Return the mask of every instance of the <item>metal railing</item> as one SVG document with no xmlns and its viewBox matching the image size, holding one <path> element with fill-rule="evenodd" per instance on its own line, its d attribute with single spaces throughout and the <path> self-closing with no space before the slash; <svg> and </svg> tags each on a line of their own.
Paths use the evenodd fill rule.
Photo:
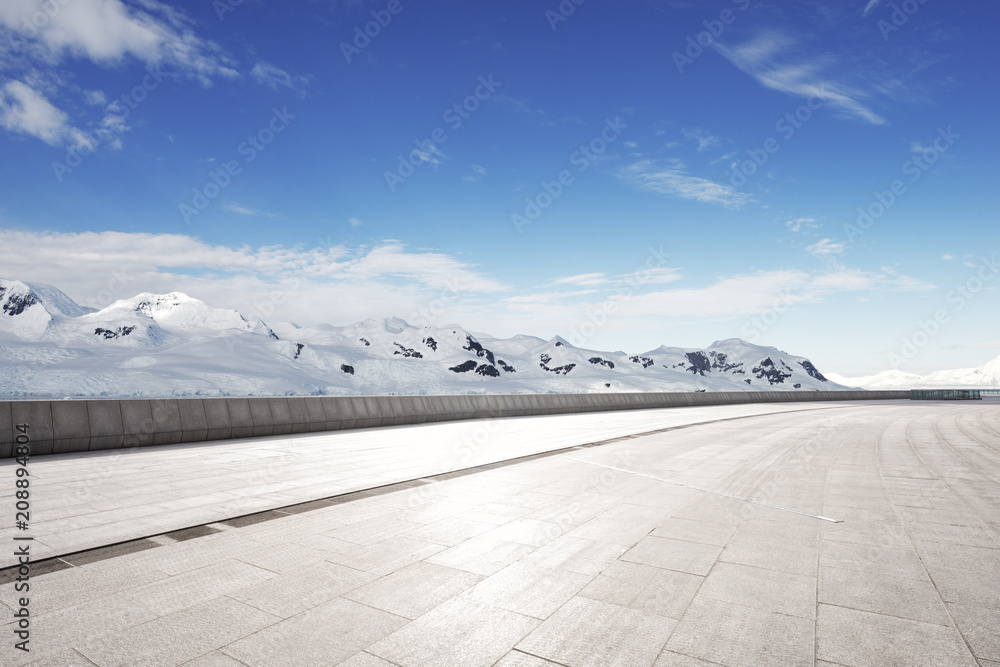
<svg viewBox="0 0 1000 667">
<path fill-rule="evenodd" d="M 914 389 L 911 392 L 911 400 L 980 400 L 982 391 L 978 389 L 928 389 L 926 390 Z"/>
</svg>

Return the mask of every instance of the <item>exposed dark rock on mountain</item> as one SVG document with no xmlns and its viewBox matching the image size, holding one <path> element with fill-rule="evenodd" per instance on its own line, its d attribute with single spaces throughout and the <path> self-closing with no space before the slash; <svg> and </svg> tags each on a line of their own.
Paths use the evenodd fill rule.
<svg viewBox="0 0 1000 667">
<path fill-rule="evenodd" d="M 599 357 L 592 357 L 587 360 L 591 363 L 597 365 L 601 365 L 612 369 L 616 366 L 614 363 L 608 360 L 603 359 Z"/>
<path fill-rule="evenodd" d="M 827 381 L 807 359 L 738 339 L 717 341 L 705 349 L 662 346 L 640 354 L 582 349 L 555 335 L 546 339 L 528 335 L 499 338 L 469 332 L 458 327 L 412 326 L 395 317 L 340 326 L 321 324 L 306 326 L 243 317 L 238 311 L 215 307 L 177 291 L 162 295 L 146 293 L 119 300 L 99 310 L 83 307 L 52 286 L 0 279 L 0 391 L 14 397 L 110 396 L 267 395 L 424 394 L 498 392 L 511 393 L 621 391 L 720 391 L 774 389 L 841 389 L 840 385 Z"/>
<path fill-rule="evenodd" d="M 486 357 L 491 364 L 495 363 L 494 355 L 490 350 L 486 349 L 470 335 L 466 335 L 467 345 L 462 348 L 466 350 L 475 352 L 480 357 Z"/>
<path fill-rule="evenodd" d="M 3 302 L 3 312 L 7 315 L 12 317 L 19 315 L 38 301 L 29 293 L 20 295 L 14 294 Z M 2 298 L 6 289 L 0 286 L 0 298 Z"/>
<path fill-rule="evenodd" d="M 711 368 L 716 369 L 725 373 L 732 372 L 736 374 L 744 374 L 742 362 L 736 363 L 727 363 L 727 354 L 714 351 L 710 351 L 709 354 L 712 358 Z"/>
<path fill-rule="evenodd" d="M 647 368 L 655 363 L 651 358 L 643 356 L 636 355 L 629 357 L 630 361 L 637 364 L 641 364 L 643 368 Z"/>
<path fill-rule="evenodd" d="M 770 385 L 783 383 L 786 378 L 791 377 L 791 373 L 784 373 L 776 366 L 769 356 L 757 366 L 752 369 L 758 379 L 762 379 L 767 378 Z"/>
<path fill-rule="evenodd" d="M 710 372 L 711 368 L 711 363 L 705 353 L 701 352 L 688 352 L 686 356 L 692 366 L 686 370 L 698 375 L 704 376 L 706 372 Z"/>
<path fill-rule="evenodd" d="M 136 328 L 135 326 L 125 326 L 114 329 L 96 328 L 94 332 L 95 335 L 103 336 L 104 339 L 118 339 L 116 338 L 127 336 L 133 332 Z"/>
<path fill-rule="evenodd" d="M 480 364 L 476 369 L 476 373 L 480 375 L 491 377 L 499 377 L 500 373 L 493 365 L 487 364 Z"/>
<path fill-rule="evenodd" d="M 809 360 L 799 361 L 799 363 L 808 374 L 808 375 L 818 380 L 826 382 L 827 378 L 822 375 Z"/>
<path fill-rule="evenodd" d="M 393 352 L 394 355 L 401 355 L 406 358 L 423 358 L 423 354 L 411 348 L 408 348 L 398 343 L 394 342 L 394 345 L 400 349 Z"/>
</svg>

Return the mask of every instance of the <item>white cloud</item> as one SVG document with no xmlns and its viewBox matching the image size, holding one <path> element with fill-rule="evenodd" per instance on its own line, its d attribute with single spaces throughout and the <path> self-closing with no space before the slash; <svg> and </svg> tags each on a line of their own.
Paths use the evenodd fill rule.
<svg viewBox="0 0 1000 667">
<path fill-rule="evenodd" d="M 737 190 L 731 186 L 714 182 L 703 178 L 687 175 L 685 166 L 680 160 L 670 159 L 659 161 L 644 159 L 623 168 L 619 173 L 620 177 L 637 187 L 649 191 L 702 202 L 721 205 L 728 208 L 738 208 L 753 200 L 750 196 Z"/>
<path fill-rule="evenodd" d="M 800 232 L 803 228 L 814 229 L 820 227 L 815 218 L 801 217 L 802 218 L 790 219 L 785 222 L 785 225 L 788 230 L 792 232 Z"/>
<path fill-rule="evenodd" d="M 682 130 L 683 137 L 689 141 L 695 141 L 697 144 L 697 151 L 700 152 L 721 146 L 721 138 L 709 134 L 703 130 L 696 128 L 686 128 Z"/>
<path fill-rule="evenodd" d="M 352 228 L 356 228 L 361 226 L 365 223 L 358 218 L 352 217 L 347 220 L 349 224 Z"/>
<path fill-rule="evenodd" d="M 0 230 L 0 245 L 10 254 L 10 262 L 5 258 L 2 277 L 52 284 L 82 304 L 97 307 L 144 291 L 157 292 L 181 291 L 221 307 L 235 307 L 245 314 L 306 324 L 323 323 L 346 323 L 394 314 L 407 318 L 418 305 L 449 293 L 462 303 L 509 289 L 506 285 L 477 271 L 474 266 L 443 253 L 411 251 L 399 242 L 384 242 L 373 247 L 352 248 L 320 238 L 313 248 L 273 246 L 253 248 L 213 245 L 187 235 L 108 232 L 61 233 Z M 258 313 L 259 305 L 277 291 L 285 294 L 280 302 L 271 306 L 273 313 Z"/>
<path fill-rule="evenodd" d="M 842 253 L 847 244 L 840 242 L 835 242 L 825 237 L 818 242 L 807 247 L 806 251 L 815 256 L 828 256 Z"/>
<path fill-rule="evenodd" d="M 953 255 L 949 254 L 944 254 L 942 257 L 943 260 L 948 261 L 954 260 L 955 258 Z"/>
<path fill-rule="evenodd" d="M 462 177 L 462 181 L 463 180 L 470 182 L 479 182 L 482 176 L 486 175 L 488 173 L 486 168 L 481 165 L 475 164 L 470 165 L 474 174 L 467 175 Z"/>
<path fill-rule="evenodd" d="M 86 91 L 84 95 L 87 103 L 93 106 L 107 106 L 107 100 L 103 91 L 97 90 L 92 91 Z"/>
<path fill-rule="evenodd" d="M 277 217 L 277 214 L 266 210 L 253 208 L 234 202 L 228 202 L 223 207 L 225 210 L 245 216 L 259 217 L 268 217 L 272 218 Z"/>
<path fill-rule="evenodd" d="M 881 2 L 881 0 L 869 0 L 862 12 L 862 16 L 867 17 Z"/>
<path fill-rule="evenodd" d="M 293 77 L 284 70 L 268 63 L 262 61 L 255 64 L 250 73 L 254 80 L 273 89 L 280 87 L 285 87 L 304 94 L 303 88 L 309 81 L 308 77 L 299 76 Z"/>
<path fill-rule="evenodd" d="M 563 285 L 591 286 L 608 284 L 610 280 L 604 273 L 596 272 L 558 278 L 550 283 L 552 286 Z"/>
<path fill-rule="evenodd" d="M 825 70 L 835 67 L 836 63 L 831 58 L 815 58 L 810 61 L 794 61 L 787 55 L 795 45 L 795 41 L 785 35 L 775 32 L 764 32 L 745 44 L 730 49 L 716 42 L 714 46 L 725 58 L 742 71 L 750 75 L 767 88 L 802 98 L 818 98 L 833 107 L 877 125 L 885 123 L 884 119 L 866 106 L 863 102 L 869 95 L 860 90 L 835 80 L 824 74 Z"/>
<path fill-rule="evenodd" d="M 180 12 L 157 0 L 137 0 L 127 5 L 121 0 L 1 0 L 0 5 L 0 43 L 7 82 L 0 100 L 0 125 L 11 132 L 33 136 L 51 145 L 92 149 L 104 141 L 112 148 L 121 148 L 121 135 L 128 129 L 123 120 L 127 111 L 120 101 L 108 102 L 102 90 L 83 90 L 67 84 L 63 71 L 67 60 L 87 60 L 101 67 L 110 68 L 135 60 L 159 72 L 157 76 L 190 77 L 207 86 L 217 77 L 234 78 L 239 76 L 232 60 L 215 44 L 195 34 L 192 21 Z M 75 111 L 82 105 L 105 107 L 105 115 L 99 119 L 83 120 L 84 112 Z"/>
<path fill-rule="evenodd" d="M 213 43 L 197 36 L 191 28 L 192 22 L 178 11 L 156 0 L 142 0 L 128 7 L 120 0 L 73 0 L 69 2 L 53 2 L 46 0 L 5 0 L 0 6 L 0 27 L 6 28 L 14 41 L 23 47 L 35 44 L 44 50 L 43 56 L 55 64 L 67 57 L 85 58 L 104 66 L 115 65 L 127 58 L 135 58 L 148 65 L 173 65 L 181 69 L 180 73 L 195 76 L 207 84 L 212 76 L 235 77 L 239 75 L 232 67 L 232 61 Z"/>
<path fill-rule="evenodd" d="M 846 292 L 901 291 L 924 291 L 936 288 L 932 285 L 885 269 L 881 272 L 867 272 L 857 269 L 840 268 L 831 272 L 815 274 L 792 270 L 767 271 L 721 278 L 711 285 L 695 288 L 680 288 L 622 297 L 618 300 L 619 312 L 624 315 L 641 316 L 728 318 L 757 314 L 769 310 L 779 297 L 786 306 L 804 303 L 818 303 L 831 294 Z"/>
<path fill-rule="evenodd" d="M 652 267 L 639 269 L 631 273 L 621 275 L 615 281 L 615 287 L 619 289 L 634 289 L 643 285 L 652 285 L 669 283 L 681 280 L 683 277 L 678 269 L 669 267 Z"/>
<path fill-rule="evenodd" d="M 767 311 L 779 296 L 786 305 L 822 302 L 829 294 L 848 293 L 863 297 L 882 291 L 930 290 L 935 287 L 884 268 L 880 273 L 841 268 L 819 274 L 788 270 L 720 277 L 706 286 L 661 288 L 655 285 L 681 280 L 677 270 L 661 267 L 620 276 L 592 273 L 555 279 L 563 289 L 515 290 L 449 254 L 411 250 L 396 241 L 385 241 L 373 247 L 350 247 L 320 238 L 314 247 L 258 247 L 213 245 L 186 235 L 108 232 L 64 233 L 0 230 L 0 245 L 8 250 L 0 277 L 52 284 L 82 304 L 99 307 L 144 291 L 159 293 L 182 291 L 218 307 L 237 308 L 246 316 L 308 325 L 321 323 L 342 324 L 395 315 L 414 323 L 442 325 L 453 322 L 501 336 L 517 333 L 570 334 L 584 322 L 611 302 L 614 314 L 604 331 L 610 346 L 642 329 L 669 342 L 670 327 L 682 323 L 735 320 Z M 642 290 L 621 283 L 628 280 L 649 288 Z"/>
<path fill-rule="evenodd" d="M 53 106 L 45 96 L 21 81 L 8 81 L 0 95 L 0 125 L 12 132 L 33 136 L 53 146 L 61 145 L 69 135 L 71 128 L 67 114 Z"/>
<path fill-rule="evenodd" d="M 493 103 L 498 103 L 512 110 L 516 113 L 521 115 L 531 122 L 544 126 L 551 126 L 556 124 L 548 115 L 544 110 L 532 107 L 526 100 L 503 94 L 493 94 L 490 99 Z"/>
</svg>

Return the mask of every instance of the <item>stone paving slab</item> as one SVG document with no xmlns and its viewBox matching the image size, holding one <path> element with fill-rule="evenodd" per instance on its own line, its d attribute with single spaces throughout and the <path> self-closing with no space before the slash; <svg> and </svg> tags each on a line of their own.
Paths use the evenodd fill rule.
<svg viewBox="0 0 1000 667">
<path fill-rule="evenodd" d="M 280 436 L 145 448 L 141 447 L 31 458 L 32 530 L 35 557 L 50 557 L 364 489 L 646 431 L 763 414 L 846 409 L 852 404 L 827 403 L 819 404 L 754 404 L 527 417 L 367 429 L 362 431 Z M 0 460 L 0 489 L 13 489 L 15 460 Z M 203 410 L 185 417 L 208 435 L 208 423 Z M 250 410 L 266 411 L 279 404 L 264 399 L 249 399 Z M 0 527 L 0 541 L 7 542 L 19 531 L 5 524 Z M 12 566 L 17 560 L 6 550 L 0 552 L 0 568 Z M 29 417 L 37 402 L 17 403 Z M 558 480 L 555 484 L 578 484 L 572 480 Z"/>
<path fill-rule="evenodd" d="M 733 421 L 712 422 L 476 470 L 318 504 L 312 497 L 298 512 L 267 512 L 267 520 L 228 521 L 65 562 L 62 569 L 31 571 L 31 654 L 13 649 L 17 581 L 1 583 L 0 665 L 131 665 L 346 665 L 350 667 L 418 666 L 691 665 L 1000 665 L 1000 600 L 996 587 L 1000 534 L 981 500 L 1000 496 L 1000 410 L 985 401 L 981 404 L 857 404 L 841 409 L 763 414 Z M 133 493 L 149 508 L 192 492 L 187 468 L 199 465 L 179 451 L 182 461 L 164 459 L 148 470 L 153 485 L 130 483 L 116 492 L 90 495 L 96 512 L 119 512 Z M 251 474 L 277 451 L 260 446 L 222 451 L 244 484 L 261 485 Z M 349 478 L 350 467 L 378 465 L 373 453 L 332 449 L 338 480 Z M 687 484 L 834 517 L 837 523 L 693 489 Z M 956 524 L 938 523 L 939 516 L 900 508 L 935 509 L 938 498 Z M 316 489 L 323 472 L 302 469 L 303 488 Z M 377 477 L 408 474 L 403 461 L 391 461 Z M 246 494 L 247 489 L 228 478 L 225 493 Z M 660 481 L 580 461 L 655 475 Z M 55 469 L 62 484 L 72 484 L 71 471 Z M 67 512 L 51 521 L 88 516 L 88 512 Z M 134 523 L 156 516 L 138 512 Z"/>
</svg>

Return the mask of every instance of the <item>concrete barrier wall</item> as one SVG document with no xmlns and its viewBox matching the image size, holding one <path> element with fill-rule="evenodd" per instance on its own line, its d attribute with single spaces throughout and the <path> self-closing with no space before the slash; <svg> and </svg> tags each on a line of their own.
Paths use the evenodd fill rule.
<svg viewBox="0 0 1000 667">
<path fill-rule="evenodd" d="M 722 404 L 779 402 L 910 399 L 910 391 L 834 391 L 826 392 L 743 392 L 493 395 L 323 397 L 134 399 L 110 400 L 0 401 L 0 458 L 12 457 L 20 423 L 27 424 L 32 455 L 38 455 L 195 442 L 261 436 L 328 431 L 452 420 Z"/>
</svg>

